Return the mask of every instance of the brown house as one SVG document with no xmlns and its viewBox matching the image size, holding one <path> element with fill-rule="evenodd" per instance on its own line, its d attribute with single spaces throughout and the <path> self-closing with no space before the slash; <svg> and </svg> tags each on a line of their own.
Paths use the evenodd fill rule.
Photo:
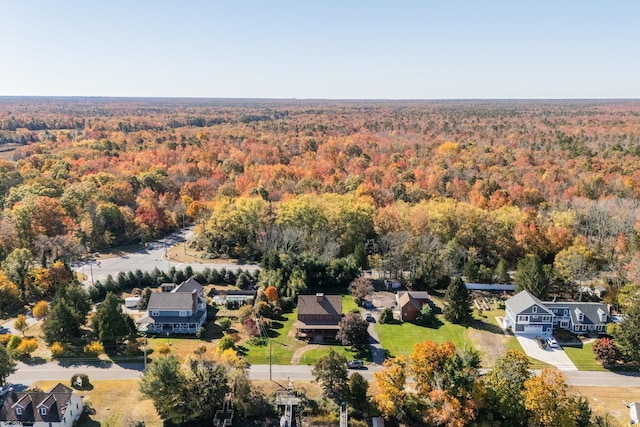
<svg viewBox="0 0 640 427">
<path fill-rule="evenodd" d="M 418 316 L 424 304 L 429 304 L 431 300 L 428 292 L 422 291 L 404 291 L 396 293 L 396 298 L 399 310 L 400 310 L 400 320 L 405 321 L 414 321 Z"/>
<path fill-rule="evenodd" d="M 339 330 L 338 324 L 342 317 L 342 303 L 340 295 L 326 295 L 322 293 L 312 295 L 298 295 L 298 319 L 295 325 L 297 329 L 296 338 L 317 342 L 331 341 L 336 339 L 336 335 Z"/>
</svg>

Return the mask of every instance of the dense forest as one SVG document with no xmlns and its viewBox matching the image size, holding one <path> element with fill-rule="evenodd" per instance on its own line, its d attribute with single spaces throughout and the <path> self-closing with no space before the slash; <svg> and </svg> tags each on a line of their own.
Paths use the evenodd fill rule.
<svg viewBox="0 0 640 427">
<path fill-rule="evenodd" d="M 55 259 L 69 264 L 88 253 L 123 244 L 144 243 L 188 224 L 196 227 L 195 245 L 212 255 L 259 261 L 269 268 L 261 279 L 264 284 L 277 284 L 290 294 L 313 285 L 318 264 L 349 264 L 333 271 L 376 268 L 418 290 L 444 285 L 452 274 L 464 274 L 468 281 L 509 281 L 518 264 L 532 256 L 549 277 L 549 293 L 571 298 L 582 297 L 583 285 L 600 285 L 608 290 L 608 302 L 623 308 L 640 282 L 638 223 L 640 188 L 640 101 L 337 101 L 79 98 L 0 98 L 0 259 L 5 278 L 0 277 L 0 303 L 8 303 L 17 290 L 23 299 L 50 292 L 51 280 L 41 280 L 45 269 L 50 277 Z"/>
</svg>

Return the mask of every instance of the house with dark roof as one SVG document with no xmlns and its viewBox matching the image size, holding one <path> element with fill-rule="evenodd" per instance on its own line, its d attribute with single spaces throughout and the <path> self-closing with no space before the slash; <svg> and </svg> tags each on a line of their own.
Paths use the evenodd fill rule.
<svg viewBox="0 0 640 427">
<path fill-rule="evenodd" d="M 396 300 L 400 313 L 400 320 L 405 321 L 414 321 L 420 313 L 423 305 L 431 303 L 431 299 L 427 291 L 401 291 L 396 294 Z"/>
<path fill-rule="evenodd" d="M 318 293 L 314 295 L 298 295 L 298 319 L 295 323 L 297 339 L 298 338 L 316 342 L 334 341 L 339 330 L 338 325 L 342 317 L 342 299 L 340 295 L 326 295 L 322 293 Z"/>
<path fill-rule="evenodd" d="M 10 388 L 0 396 L 0 427 L 11 426 L 57 427 L 71 427 L 83 412 L 82 397 L 69 388 L 59 383 L 46 392 L 38 391 L 15 392 Z"/>
<path fill-rule="evenodd" d="M 147 308 L 149 313 L 138 321 L 141 331 L 157 334 L 196 334 L 200 327 L 202 327 L 206 319 L 206 300 L 204 294 L 204 289 L 195 279 L 190 278 L 167 292 L 151 292 Z M 171 289 L 168 285 L 161 289 Z"/>
<path fill-rule="evenodd" d="M 551 334 L 554 328 L 564 329 L 576 333 L 596 333 L 601 334 L 606 332 L 606 324 L 612 321 L 608 307 L 604 304 L 593 302 L 559 302 L 555 301 L 543 302 L 528 292 L 522 291 L 505 302 L 505 317 L 504 321 L 505 327 L 510 328 L 517 334 L 525 334 L 546 335 Z"/>
</svg>

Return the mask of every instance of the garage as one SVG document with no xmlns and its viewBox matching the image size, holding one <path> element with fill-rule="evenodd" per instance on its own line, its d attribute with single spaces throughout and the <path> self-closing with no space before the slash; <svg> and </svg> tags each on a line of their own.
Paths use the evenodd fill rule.
<svg viewBox="0 0 640 427">
<path fill-rule="evenodd" d="M 543 326 L 541 325 L 526 325 L 525 324 L 523 333 L 526 334 L 542 334 L 543 332 Z"/>
</svg>

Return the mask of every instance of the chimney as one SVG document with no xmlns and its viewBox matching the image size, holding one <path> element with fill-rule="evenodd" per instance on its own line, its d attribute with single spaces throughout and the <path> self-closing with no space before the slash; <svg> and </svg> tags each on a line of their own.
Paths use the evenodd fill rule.
<svg viewBox="0 0 640 427">
<path fill-rule="evenodd" d="M 321 303 L 324 299 L 324 293 L 317 293 L 316 296 L 317 302 Z"/>
<path fill-rule="evenodd" d="M 192 313 L 194 313 L 194 314 L 198 312 L 198 294 L 197 290 L 193 290 L 191 294 L 192 296 Z"/>
</svg>

